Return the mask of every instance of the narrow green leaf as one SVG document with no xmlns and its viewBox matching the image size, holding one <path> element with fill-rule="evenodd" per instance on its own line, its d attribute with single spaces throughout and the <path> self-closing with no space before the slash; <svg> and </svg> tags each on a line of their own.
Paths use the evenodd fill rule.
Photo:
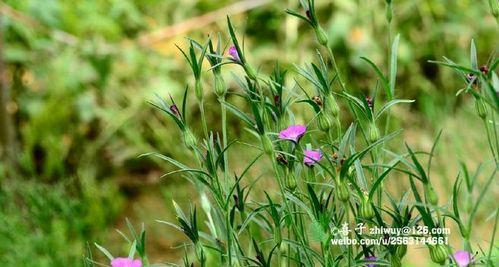
<svg viewBox="0 0 499 267">
<path fill-rule="evenodd" d="M 113 260 L 114 258 L 110 252 L 108 250 L 101 246 L 96 243 L 93 244 L 110 260 Z"/>
<path fill-rule="evenodd" d="M 376 114 L 375 116 L 375 120 L 379 119 L 380 116 L 387 110 L 394 105 L 402 103 L 411 103 L 415 102 L 415 100 L 399 99 L 395 99 L 388 102 L 384 105 L 382 107 Z"/>
<path fill-rule="evenodd" d="M 477 53 L 476 46 L 474 40 L 474 39 L 471 40 L 470 49 L 470 60 L 472 69 L 477 70 L 478 70 Z"/>
<path fill-rule="evenodd" d="M 360 58 L 368 63 L 373 69 L 377 75 L 379 79 L 380 79 L 385 90 L 386 95 L 387 95 L 390 100 L 393 98 L 392 95 L 391 88 L 390 90 L 390 85 L 388 81 L 381 71 L 372 61 L 365 57 L 360 57 Z"/>
<path fill-rule="evenodd" d="M 391 50 L 390 65 L 390 73 L 389 77 L 390 91 L 389 99 L 392 100 L 394 96 L 394 92 L 396 80 L 397 68 L 397 57 L 398 45 L 400 37 L 400 33 L 399 35 L 398 33 L 393 42 Z"/>
</svg>

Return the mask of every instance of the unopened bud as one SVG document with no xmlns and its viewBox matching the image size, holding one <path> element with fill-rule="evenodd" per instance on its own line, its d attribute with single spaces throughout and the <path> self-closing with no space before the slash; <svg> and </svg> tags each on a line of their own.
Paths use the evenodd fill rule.
<svg viewBox="0 0 499 267">
<path fill-rule="evenodd" d="M 438 196 L 433 187 L 429 184 L 425 185 L 426 198 L 428 202 L 428 203 L 434 206 L 438 205 Z"/>
<path fill-rule="evenodd" d="M 369 139 L 371 143 L 373 143 L 377 141 L 379 139 L 380 135 L 379 131 L 377 127 L 373 121 L 370 125 L 369 130 Z"/>
<path fill-rule="evenodd" d="M 325 132 L 326 132 L 330 129 L 331 125 L 331 121 L 327 115 L 323 113 L 320 113 L 317 117 L 317 124 L 319 129 Z"/>
<path fill-rule="evenodd" d="M 477 98 L 475 102 L 476 111 L 480 118 L 485 119 L 487 115 L 485 103 L 483 99 L 481 98 Z"/>
<path fill-rule="evenodd" d="M 359 209 L 359 214 L 361 218 L 368 220 L 374 217 L 375 215 L 375 213 L 371 203 L 370 202 L 367 198 L 366 198 L 362 200 Z"/>
<path fill-rule="evenodd" d="M 349 200 L 349 189 L 346 183 L 342 182 L 340 182 L 335 189 L 337 198 L 341 201 L 345 202 Z"/>
<path fill-rule="evenodd" d="M 196 138 L 192 132 L 189 128 L 186 128 L 183 133 L 184 143 L 186 147 L 190 149 L 194 149 L 196 146 L 197 142 Z"/>
<path fill-rule="evenodd" d="M 261 139 L 263 150 L 267 155 L 271 156 L 273 152 L 273 146 L 272 142 L 267 135 L 263 134 L 262 136 L 261 134 Z"/>
<path fill-rule="evenodd" d="M 224 97 L 227 92 L 227 90 L 224 79 L 223 78 L 220 74 L 215 74 L 215 94 L 219 97 Z"/>
<path fill-rule="evenodd" d="M 315 29 L 316 36 L 319 43 L 320 44 L 323 46 L 327 46 L 328 42 L 328 37 L 326 33 L 319 24 Z"/>
<path fill-rule="evenodd" d="M 431 260 L 435 263 L 442 265 L 445 263 L 448 257 L 447 249 L 446 249 L 444 245 L 436 245 L 434 246 L 430 246 L 429 248 Z"/>
<path fill-rule="evenodd" d="M 331 94 L 327 96 L 326 101 L 326 107 L 329 112 L 335 117 L 338 117 L 339 111 L 339 107 L 337 102 L 335 98 L 332 94 Z"/>
<path fill-rule="evenodd" d="M 297 186 L 296 179 L 294 175 L 292 174 L 287 174 L 285 178 L 285 186 L 288 190 L 293 191 L 294 191 Z"/>
</svg>

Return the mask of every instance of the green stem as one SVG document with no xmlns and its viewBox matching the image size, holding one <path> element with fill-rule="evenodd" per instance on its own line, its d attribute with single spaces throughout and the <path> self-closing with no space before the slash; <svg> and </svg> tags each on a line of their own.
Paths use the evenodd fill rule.
<svg viewBox="0 0 499 267">
<path fill-rule="evenodd" d="M 343 91 L 347 91 L 346 88 L 345 84 L 342 78 L 342 76 L 340 72 L 333 53 L 332 48 L 328 47 L 327 50 L 329 55 L 331 59 L 331 61 L 333 65 L 333 67 L 336 73 L 341 87 Z"/>
<path fill-rule="evenodd" d="M 279 189 L 283 199 L 283 202 L 287 211 L 289 215 L 293 214 L 285 195 L 285 191 L 283 183 L 283 180 L 280 174 L 278 167 L 278 165 L 275 158 L 271 156 L 270 159 L 272 161 L 272 165 L 276 175 L 279 187 Z M 304 246 L 306 246 L 304 242 L 304 238 L 300 233 L 297 228 L 296 222 L 292 222 L 291 226 L 296 236 L 299 240 L 300 243 Z M 310 257 L 308 250 L 307 252 L 306 250 L 305 255 L 311 266 L 314 266 L 313 261 Z M 293 216 L 290 217 L 294 220 Z"/>
<path fill-rule="evenodd" d="M 208 133 L 208 129 L 205 114 L 204 106 L 204 102 L 205 101 L 201 100 L 197 103 L 199 103 L 199 106 L 201 114 L 201 119 L 203 130 L 204 135 L 207 140 L 209 137 Z"/>
<path fill-rule="evenodd" d="M 221 106 L 222 132 L 222 141 L 223 148 L 224 150 L 227 146 L 228 142 L 227 138 L 227 113 L 226 106 L 222 104 L 225 100 L 225 96 L 223 96 L 219 98 L 220 106 Z M 224 168 L 225 172 L 224 174 L 226 182 L 226 187 L 227 193 L 230 189 L 230 183 L 228 175 L 227 176 L 229 166 L 228 163 L 228 151 L 225 151 L 224 160 Z"/>
</svg>

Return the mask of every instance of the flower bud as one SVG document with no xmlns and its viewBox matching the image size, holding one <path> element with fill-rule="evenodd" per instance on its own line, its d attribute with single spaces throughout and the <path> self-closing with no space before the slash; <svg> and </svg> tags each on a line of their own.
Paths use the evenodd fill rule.
<svg viewBox="0 0 499 267">
<path fill-rule="evenodd" d="M 328 37 L 326 33 L 322 28 L 321 26 L 317 25 L 317 27 L 315 29 L 316 36 L 319 43 L 320 44 L 324 46 L 327 46 L 328 42 Z"/>
<path fill-rule="evenodd" d="M 435 263 L 442 265 L 445 263 L 448 257 L 447 249 L 446 249 L 444 245 L 436 245 L 434 246 L 430 246 L 429 248 L 431 260 Z"/>
<path fill-rule="evenodd" d="M 372 205 L 367 198 L 364 198 L 361 202 L 359 209 L 359 213 L 360 217 L 366 220 L 368 220 L 374 217 L 375 215 L 374 209 L 373 209 Z"/>
<path fill-rule="evenodd" d="M 297 186 L 296 179 L 294 175 L 292 174 L 287 174 L 285 178 L 285 186 L 288 190 L 293 191 L 294 191 Z"/>
<path fill-rule="evenodd" d="M 433 187 L 429 184 L 428 184 L 424 186 L 425 188 L 426 195 L 426 199 L 428 202 L 430 204 L 434 206 L 438 205 L 438 196 Z"/>
<path fill-rule="evenodd" d="M 186 128 L 183 133 L 184 143 L 186 147 L 190 149 L 194 149 L 196 146 L 197 142 L 196 138 L 192 132 L 189 128 Z"/>
<path fill-rule="evenodd" d="M 271 156 L 273 152 L 273 146 L 272 142 L 267 135 L 263 134 L 262 136 L 261 134 L 261 139 L 263 150 L 267 155 Z"/>
<path fill-rule="evenodd" d="M 196 79 L 195 86 L 195 94 L 198 101 L 202 101 L 203 97 L 203 93 L 201 81 L 198 79 Z"/>
<path fill-rule="evenodd" d="M 337 102 L 335 98 L 332 94 L 331 94 L 326 97 L 326 107 L 328 111 L 329 112 L 335 117 L 337 117 L 339 113 L 339 107 Z"/>
<path fill-rule="evenodd" d="M 477 98 L 475 102 L 476 111 L 480 118 L 485 119 L 487 115 L 486 108 L 484 101 L 482 98 Z"/>
<path fill-rule="evenodd" d="M 342 182 L 340 182 L 337 186 L 335 190 L 337 192 L 335 192 L 338 199 L 345 202 L 349 200 L 349 189 L 346 183 Z"/>
<path fill-rule="evenodd" d="M 377 127 L 373 121 L 370 125 L 369 130 L 369 141 L 372 143 L 376 142 L 379 139 L 380 135 L 379 131 Z"/>
<path fill-rule="evenodd" d="M 224 79 L 223 78 L 220 74 L 215 74 L 215 93 L 219 98 L 224 97 L 227 92 L 227 90 Z"/>
<path fill-rule="evenodd" d="M 317 118 L 317 124 L 320 130 L 326 132 L 330 129 L 331 125 L 331 122 L 329 118 L 326 114 L 322 113 L 320 113 Z"/>
</svg>

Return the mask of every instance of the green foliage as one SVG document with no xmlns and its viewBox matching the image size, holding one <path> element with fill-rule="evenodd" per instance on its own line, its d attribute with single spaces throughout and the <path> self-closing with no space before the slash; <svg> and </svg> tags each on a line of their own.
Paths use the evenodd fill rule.
<svg viewBox="0 0 499 267">
<path fill-rule="evenodd" d="M 458 102 L 451 95 L 459 88 L 470 95 L 487 130 L 486 135 L 497 162 L 498 153 L 494 120 L 499 102 L 497 93 L 499 81 L 495 72 L 497 59 L 484 60 L 495 46 L 497 7 L 494 1 L 482 5 L 470 0 L 453 2 L 433 1 L 419 5 L 409 1 L 370 1 L 368 5 L 348 0 L 329 2 L 307 0 L 294 3 L 275 1 L 246 15 L 245 27 L 235 18 L 229 22 L 229 32 L 217 36 L 216 46 L 189 38 L 186 56 L 198 83 L 189 85 L 201 96 L 215 91 L 221 106 L 220 112 L 215 105 L 191 102 L 184 84 L 190 82 L 188 65 L 179 64 L 174 57 L 161 55 L 151 47 L 144 47 L 138 40 L 145 33 L 221 7 L 232 1 L 159 0 L 141 1 L 109 0 L 67 1 L 7 0 L 1 3 L 15 12 L 2 16 L 4 35 L 3 57 L 7 66 L 7 80 L 12 92 L 11 108 L 20 148 L 17 168 L 0 161 L 0 262 L 8 266 L 29 266 L 35 258 L 39 266 L 77 266 L 86 247 L 84 241 L 100 239 L 102 233 L 123 210 L 122 196 L 131 180 L 134 187 L 148 174 L 168 167 L 168 175 L 185 175 L 197 185 L 206 184 L 215 196 L 208 202 L 230 209 L 227 216 L 212 214 L 211 233 L 226 228 L 240 235 L 252 231 L 256 236 L 291 226 L 289 209 L 272 195 L 267 197 L 268 206 L 255 207 L 246 201 L 254 184 L 246 186 L 241 183 L 253 176 L 248 170 L 260 161 L 261 154 L 251 159 L 234 181 L 229 166 L 229 149 L 237 138 L 256 135 L 260 144 L 245 146 L 234 155 L 256 146 L 270 155 L 282 154 L 289 165 L 275 172 L 276 177 L 285 177 L 286 189 L 300 190 L 307 169 L 299 166 L 303 155 L 275 140 L 276 133 L 291 122 L 309 120 L 309 113 L 293 104 L 304 102 L 311 105 L 318 120 L 327 122 L 322 129 L 327 138 L 317 140 L 309 136 L 304 138 L 315 147 L 338 149 L 339 158 L 325 157 L 329 164 L 347 160 L 337 173 L 324 161 L 317 165 L 318 175 L 341 179 L 345 200 L 357 206 L 362 191 L 367 190 L 369 200 L 376 199 L 393 171 L 400 171 L 424 182 L 428 173 L 418 161 L 418 152 L 393 156 L 382 166 L 376 161 L 366 168 L 365 162 L 388 150 L 387 140 L 396 137 L 381 127 L 391 116 L 393 124 L 399 123 L 403 115 L 389 112 L 396 104 L 417 102 L 409 106 L 424 115 L 421 124 L 441 127 L 438 117 L 468 101 L 463 94 Z M 274 232 L 280 246 L 271 246 L 257 238 L 244 240 L 256 255 L 247 255 L 247 261 L 266 267 L 291 250 L 296 250 L 289 260 L 326 263 L 341 262 L 341 258 L 329 259 L 306 245 L 305 235 L 292 240 Z M 463 195 L 477 193 L 476 179 L 462 175 L 453 188 L 453 213 L 445 214 L 458 222 L 463 238 L 467 238 L 485 191 L 472 207 L 471 214 L 456 211 Z M 336 194 L 320 194 L 307 188 L 305 198 L 289 200 L 302 208 L 311 205 L 311 232 L 317 241 L 327 241 L 323 201 Z M 182 123 L 170 112 L 169 103 L 160 101 L 163 108 L 175 121 L 166 121 L 158 112 L 152 115 L 147 100 L 168 98 L 167 91 L 176 99 L 182 99 Z M 242 78 L 236 70 L 234 82 L 227 79 L 225 49 L 235 44 L 248 77 Z M 202 259 L 208 254 L 243 245 L 212 241 L 209 246 L 196 245 L 196 257 Z M 146 260 L 143 234 L 131 232 L 130 251 Z M 410 224 L 402 207 L 393 204 L 391 216 L 400 225 Z M 206 83 L 207 70 L 213 70 L 216 90 L 203 92 L 200 85 Z M 417 209 L 423 214 L 424 220 L 430 223 L 425 196 L 419 196 Z M 322 48 L 318 61 L 311 63 L 316 53 L 303 53 L 305 48 L 316 47 L 314 33 Z M 194 36 L 214 36 L 219 24 L 197 30 Z M 201 219 L 194 210 L 183 220 L 184 228 Z M 223 134 L 207 133 L 206 123 L 217 125 L 221 121 Z M 343 134 L 338 126 L 354 119 L 359 120 Z M 183 134 L 174 133 L 175 122 L 183 129 L 187 120 L 193 121 Z M 186 158 L 194 162 L 192 151 L 198 156 L 202 166 L 182 164 Z M 182 136 L 191 152 L 171 141 Z M 319 106 L 310 94 L 312 87 L 326 106 Z M 204 122 L 204 137 L 199 139 L 199 116 Z M 154 149 L 158 158 L 136 156 Z M 374 96 L 374 107 L 370 107 L 363 95 Z M 438 65 L 427 61 L 437 59 L 442 55 L 448 55 Z M 254 233 L 255 225 L 265 225 L 263 233 Z M 368 179 L 375 168 L 381 170 L 372 181 Z M 412 190 L 418 191 L 418 180 L 411 180 Z M 273 225 L 266 221 L 265 212 L 272 214 Z M 293 77 L 304 94 L 291 86 Z M 484 65 L 490 68 L 486 75 L 478 69 Z M 203 65 L 204 55 L 211 65 L 211 69 Z M 338 61 L 329 62 L 332 50 Z M 296 76 L 291 61 L 300 67 Z M 283 9 L 299 19 L 284 16 Z M 342 90 L 343 81 L 348 83 L 348 91 Z M 387 40 L 378 37 L 389 31 Z M 231 231 L 218 235 L 223 240 Z M 239 131 L 245 125 L 250 134 Z M 279 66 L 270 63 L 281 58 Z M 228 140 L 227 130 L 235 135 Z M 263 76 L 273 69 L 272 77 Z M 392 40 L 394 28 L 399 34 Z M 476 78 L 466 80 L 470 72 Z M 202 232 L 199 241 L 207 237 Z M 186 266 L 191 261 L 186 254 Z M 227 122 L 225 111 L 230 110 Z M 360 144 L 371 142 L 361 149 Z"/>
</svg>

